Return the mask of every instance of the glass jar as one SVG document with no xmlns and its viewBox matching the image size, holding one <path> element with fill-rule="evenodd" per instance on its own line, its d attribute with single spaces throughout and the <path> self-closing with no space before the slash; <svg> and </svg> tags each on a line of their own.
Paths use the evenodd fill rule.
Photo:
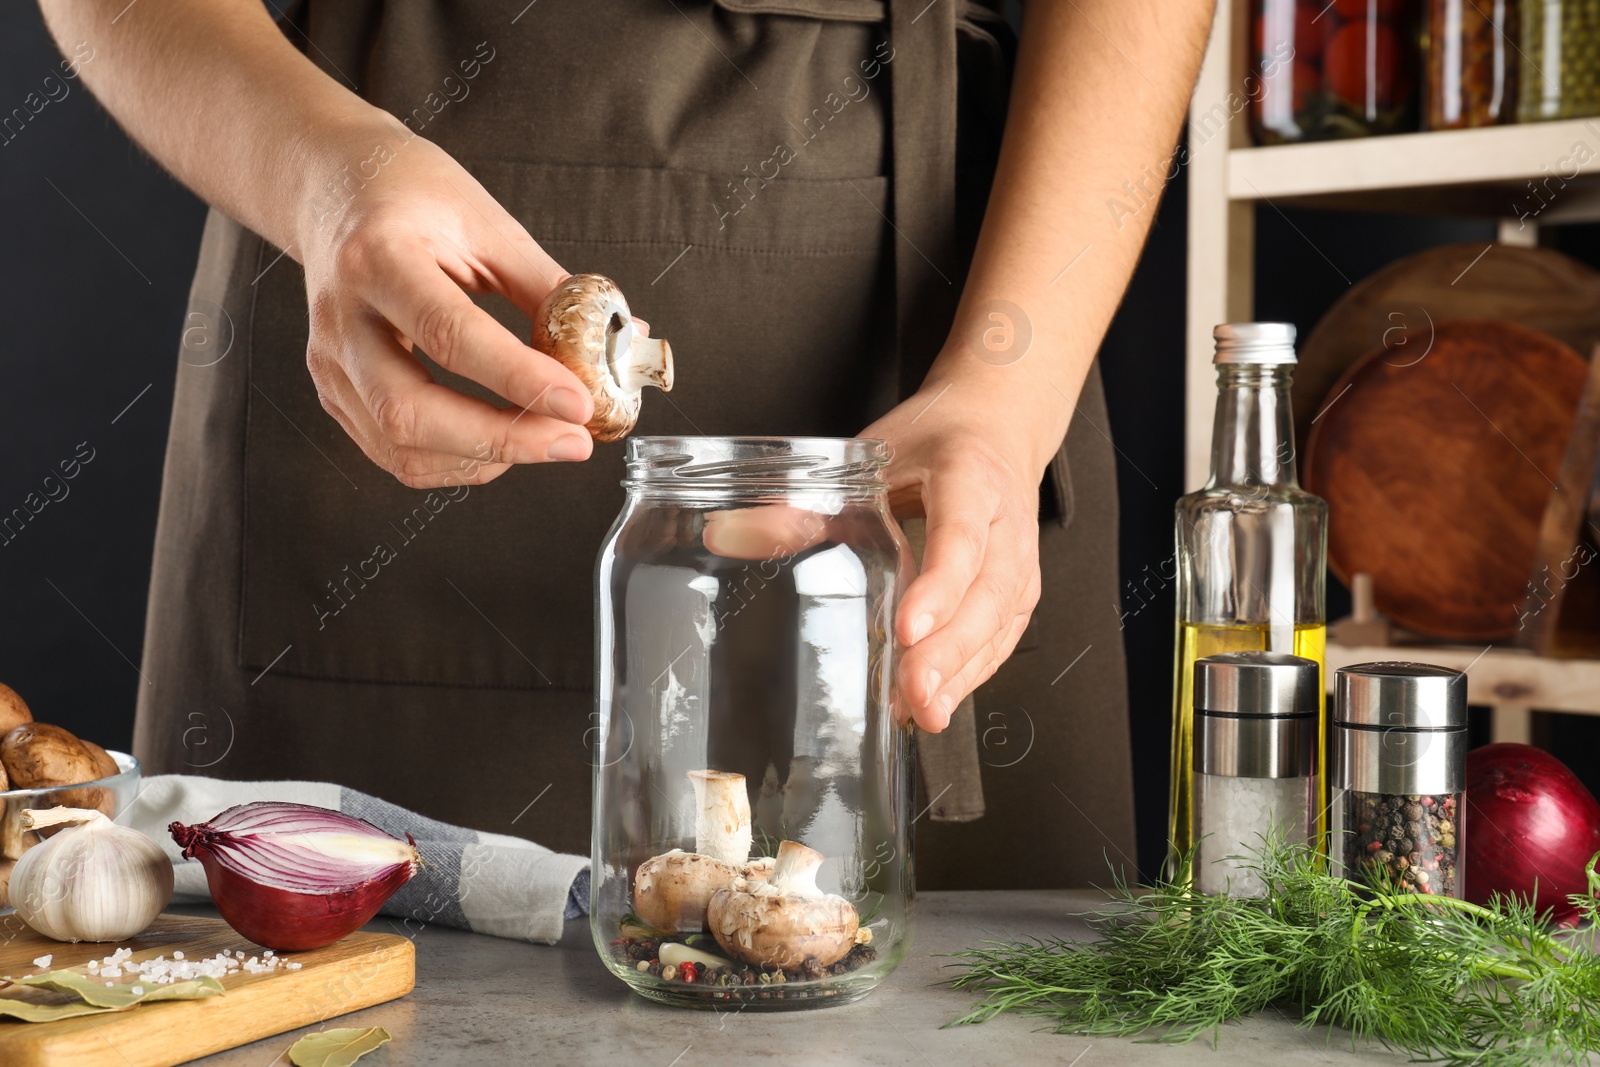
<svg viewBox="0 0 1600 1067">
<path fill-rule="evenodd" d="M 1518 69 L 1516 38 L 1521 21 L 1515 0 L 1430 0 L 1426 53 L 1427 70 L 1426 97 L 1428 129 L 1467 128 L 1515 122 Z"/>
<path fill-rule="evenodd" d="M 1399 662 L 1362 664 L 1339 669 L 1335 677 L 1335 787 L 1333 791 L 1331 857 L 1340 876 L 1417 893 L 1463 898 L 1467 689 L 1465 673 L 1432 665 Z"/>
<path fill-rule="evenodd" d="M 910 727 L 892 701 L 894 608 L 911 571 L 909 550 L 886 504 L 888 447 L 881 441 L 804 438 L 645 437 L 627 442 L 626 504 L 600 552 L 597 571 L 597 637 L 591 928 L 598 951 L 611 971 L 649 999 L 696 1007 L 805 1008 L 863 996 L 900 963 L 909 945 L 912 890 Z"/>
<path fill-rule="evenodd" d="M 1320 801 L 1317 732 L 1322 701 L 1320 664 L 1313 660 L 1277 652 L 1227 652 L 1202 659 L 1195 664 L 1194 819 L 1195 856 L 1192 866 L 1193 887 L 1201 893 L 1260 899 L 1268 892 L 1257 866 L 1268 843 L 1299 849 L 1315 846 Z"/>
<path fill-rule="evenodd" d="M 1307 0 L 1252 0 L 1252 62 L 1244 87 L 1251 104 L 1253 132 L 1258 143 L 1269 144 L 1393 133 L 1417 129 L 1417 48 L 1421 9 L 1420 0 L 1334 0 L 1330 3 Z"/>
<path fill-rule="evenodd" d="M 1600 0 L 1521 0 L 1521 69 L 1517 120 L 1526 122 L 1600 115 Z"/>
<path fill-rule="evenodd" d="M 1214 328 L 1219 391 L 1213 428 L 1211 474 L 1205 487 L 1180 499 L 1176 504 L 1177 628 L 1169 819 L 1172 859 L 1186 855 L 1193 845 L 1195 693 L 1195 661 L 1227 651 L 1268 651 L 1292 654 L 1323 664 L 1325 657 L 1326 502 L 1298 487 L 1289 391 L 1295 362 L 1293 325 L 1281 323 L 1236 323 Z M 1322 688 L 1318 681 L 1317 767 L 1325 766 Z"/>
</svg>

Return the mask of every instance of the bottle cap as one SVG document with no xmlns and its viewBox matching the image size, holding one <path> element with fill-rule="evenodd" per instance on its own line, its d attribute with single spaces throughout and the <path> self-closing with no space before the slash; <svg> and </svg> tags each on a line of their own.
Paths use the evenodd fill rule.
<svg viewBox="0 0 1600 1067">
<path fill-rule="evenodd" d="M 1378 662 L 1343 667 L 1336 673 L 1335 731 L 1335 784 L 1338 788 L 1385 795 L 1423 795 L 1461 792 L 1464 786 L 1464 762 L 1467 743 L 1467 682 L 1464 673 L 1433 665 L 1403 662 Z"/>
<path fill-rule="evenodd" d="M 1318 773 L 1317 747 L 1318 717 L 1322 696 L 1319 664 L 1312 659 L 1266 651 L 1221 653 L 1198 660 L 1194 666 L 1195 739 L 1193 768 L 1198 773 L 1228 777 L 1277 778 L 1305 777 Z"/>
<path fill-rule="evenodd" d="M 1321 694 L 1319 665 L 1313 660 L 1283 653 L 1263 651 L 1245 651 L 1218 654 L 1195 661 L 1194 704 L 1197 711 L 1245 716 L 1289 716 L 1315 713 L 1319 710 Z"/>
<path fill-rule="evenodd" d="M 1216 347 L 1214 365 L 1235 364 L 1296 364 L 1295 348 L 1296 328 L 1292 323 L 1246 322 L 1218 324 L 1212 332 Z"/>
<path fill-rule="evenodd" d="M 1427 664 L 1404 662 L 1376 662 L 1349 666 L 1337 670 L 1335 721 L 1342 724 L 1369 727 L 1426 730 L 1459 730 L 1467 727 L 1467 675 L 1453 669 Z"/>
</svg>

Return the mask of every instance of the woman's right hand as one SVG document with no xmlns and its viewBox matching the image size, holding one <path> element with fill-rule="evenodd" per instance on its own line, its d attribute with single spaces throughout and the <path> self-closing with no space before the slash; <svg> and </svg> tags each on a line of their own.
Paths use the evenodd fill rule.
<svg viewBox="0 0 1600 1067">
<path fill-rule="evenodd" d="M 386 117 L 368 130 L 338 138 L 339 149 L 311 153 L 330 162 L 317 196 L 305 197 L 296 258 L 304 264 L 309 308 L 308 367 L 323 406 L 374 463 L 415 489 L 492 480 L 514 463 L 586 460 L 593 441 L 584 427 L 594 408 L 586 387 L 558 361 L 530 347 L 470 300 L 468 293 L 500 293 L 529 316 L 566 273 L 448 153 Z M 412 348 L 416 346 L 440 366 L 485 387 L 512 404 L 502 409 L 436 382 Z"/>
<path fill-rule="evenodd" d="M 591 454 L 592 399 L 576 376 L 508 331 L 470 301 L 469 293 L 499 292 L 529 316 L 566 273 L 451 156 L 355 94 L 306 58 L 261 3 L 173 0 L 135 6 L 94 0 L 51 0 L 40 7 L 59 46 L 78 58 L 73 69 L 132 136 L 185 185 L 304 265 L 309 305 L 307 364 L 323 405 L 374 462 L 413 488 L 491 480 L 513 463 L 583 460 Z M 504 410 L 434 382 L 414 345 L 441 367 L 482 385 L 514 406 Z"/>
</svg>

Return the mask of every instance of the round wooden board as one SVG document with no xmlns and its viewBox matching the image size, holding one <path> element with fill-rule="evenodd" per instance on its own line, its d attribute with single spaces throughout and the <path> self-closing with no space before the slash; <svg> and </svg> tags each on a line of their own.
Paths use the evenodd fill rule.
<svg viewBox="0 0 1600 1067">
<path fill-rule="evenodd" d="M 1412 332 L 1405 346 L 1378 346 L 1336 382 L 1304 454 L 1304 484 L 1330 504 L 1328 559 L 1335 573 L 1347 583 L 1355 572 L 1372 573 L 1377 608 L 1402 627 L 1445 638 L 1488 641 L 1513 635 L 1532 565 L 1540 524 L 1567 442 L 1587 370 L 1586 361 L 1566 345 L 1542 333 L 1506 322 L 1463 320 Z"/>
<path fill-rule="evenodd" d="M 1413 333 L 1464 319 L 1496 319 L 1517 323 L 1549 334 L 1587 357 L 1600 338 L 1600 272 L 1563 254 L 1545 249 L 1471 243 L 1438 247 L 1399 260 L 1357 282 L 1318 322 L 1301 344 L 1292 397 L 1295 426 L 1303 450 L 1315 418 L 1335 393 L 1334 385 L 1357 360 L 1378 347 L 1388 347 L 1392 358 L 1402 362 L 1412 358 L 1403 351 Z"/>
</svg>

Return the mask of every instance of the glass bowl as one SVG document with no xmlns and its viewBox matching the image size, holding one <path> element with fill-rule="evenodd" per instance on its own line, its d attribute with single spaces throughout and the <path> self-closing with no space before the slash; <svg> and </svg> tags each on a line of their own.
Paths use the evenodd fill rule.
<svg viewBox="0 0 1600 1067">
<path fill-rule="evenodd" d="M 0 862 L 17 859 L 27 848 L 43 840 L 37 832 L 21 830 L 22 811 L 62 807 L 96 808 L 119 822 L 137 795 L 141 773 L 140 762 L 130 754 L 107 750 L 108 754 L 122 770 L 115 775 L 76 785 L 0 791 Z"/>
</svg>

